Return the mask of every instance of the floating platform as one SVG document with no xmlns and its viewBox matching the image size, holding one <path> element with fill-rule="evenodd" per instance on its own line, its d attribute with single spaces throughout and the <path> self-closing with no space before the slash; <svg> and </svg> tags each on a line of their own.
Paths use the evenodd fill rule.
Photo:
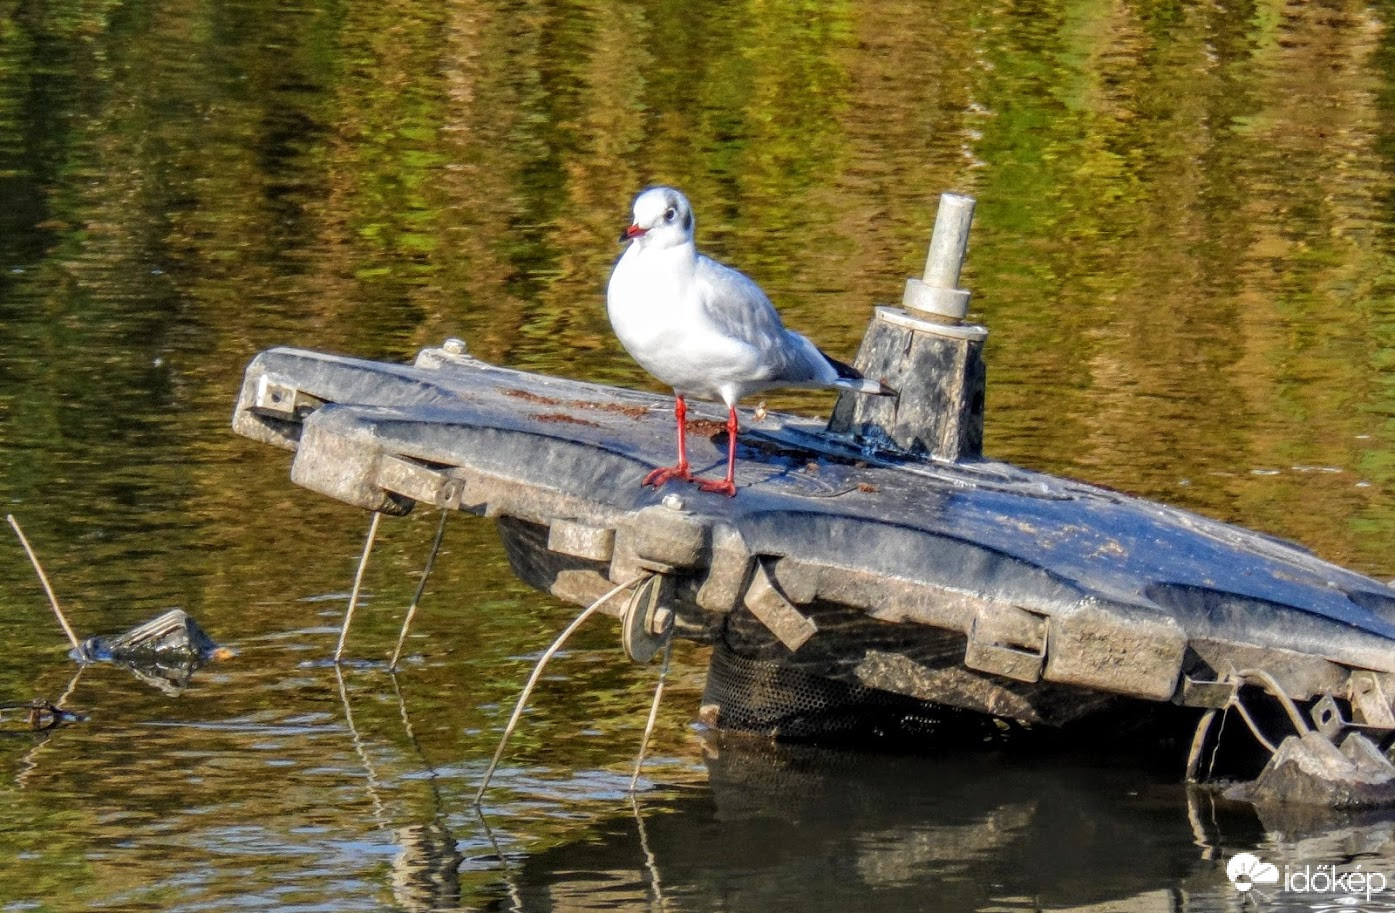
<svg viewBox="0 0 1395 913">
<path fill-rule="evenodd" d="M 672 398 L 505 369 L 475 359 L 453 342 L 422 351 L 413 365 L 388 364 L 288 348 L 268 350 L 249 364 L 233 422 L 239 434 L 295 452 L 290 478 L 300 485 L 367 510 L 401 515 L 418 503 L 495 519 L 516 574 L 532 585 L 580 605 L 647 571 L 662 580 L 676 635 L 715 645 L 707 713 L 715 724 L 788 736 L 821 736 L 858 725 L 869 707 L 886 706 L 903 718 L 914 702 L 932 722 L 950 708 L 1033 726 L 1060 726 L 1142 702 L 1222 710 L 1255 683 L 1310 708 L 1322 700 L 1339 728 L 1357 729 L 1382 741 L 1395 730 L 1395 589 L 1322 560 L 1297 545 L 1122 494 L 986 459 L 953 463 L 873 452 L 805 417 L 742 413 L 735 499 L 674 482 L 658 490 L 640 485 L 651 469 L 669 463 L 673 449 Z M 694 402 L 689 413 L 691 458 L 705 475 L 720 471 L 726 447 L 722 413 Z"/>
<path fill-rule="evenodd" d="M 410 367 L 282 348 L 261 353 L 248 367 L 232 424 L 240 434 L 295 451 L 292 481 L 365 510 L 400 515 L 418 503 L 495 518 L 514 570 L 526 583 L 586 606 L 623 583 L 636 588 L 619 613 L 625 651 L 643 662 L 671 635 L 713 645 L 701 717 L 714 727 L 793 739 L 852 740 L 892 733 L 941 734 L 966 725 L 972 737 L 1020 729 L 1090 732 L 1108 741 L 1133 728 L 1161 744 L 1171 723 L 1194 730 L 1185 763 L 1189 780 L 1213 778 L 1221 738 L 1260 758 L 1237 796 L 1259 804 L 1290 801 L 1347 806 L 1395 805 L 1395 768 L 1385 756 L 1395 738 L 1395 589 L 1315 557 L 1301 546 L 1162 505 L 983 458 L 986 327 L 965 322 L 970 292 L 957 288 L 974 205 L 972 198 L 944 194 L 923 278 L 908 280 L 901 308 L 878 307 L 854 364 L 899 393 L 894 398 L 842 394 L 828 423 L 789 415 L 742 412 L 734 498 L 674 482 L 656 491 L 641 480 L 674 457 L 672 398 L 499 368 L 471 357 L 460 339 L 422 351 Z M 689 452 L 695 471 L 710 476 L 723 470 L 727 441 L 722 410 L 689 404 Z M 1220 726 L 1232 711 L 1244 725 Z"/>
</svg>

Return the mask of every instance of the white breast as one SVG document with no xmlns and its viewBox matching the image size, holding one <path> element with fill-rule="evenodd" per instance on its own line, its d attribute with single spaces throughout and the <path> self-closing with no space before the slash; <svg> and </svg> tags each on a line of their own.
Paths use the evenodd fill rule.
<svg viewBox="0 0 1395 913">
<path fill-rule="evenodd" d="M 681 393 L 719 399 L 730 405 L 756 391 L 783 386 L 829 386 L 837 380 L 833 367 L 807 339 L 786 330 L 766 295 L 747 276 L 699 255 L 691 243 L 663 248 L 632 243 L 613 271 L 607 291 L 608 316 L 623 346 L 646 370 Z"/>
<path fill-rule="evenodd" d="M 613 271 L 607 289 L 607 310 L 613 329 L 625 348 L 645 370 L 680 392 L 712 398 L 721 396 L 713 381 L 712 364 L 702 357 L 706 323 L 692 280 L 696 254 L 691 244 L 660 250 L 642 250 L 638 244 L 631 244 Z"/>
</svg>

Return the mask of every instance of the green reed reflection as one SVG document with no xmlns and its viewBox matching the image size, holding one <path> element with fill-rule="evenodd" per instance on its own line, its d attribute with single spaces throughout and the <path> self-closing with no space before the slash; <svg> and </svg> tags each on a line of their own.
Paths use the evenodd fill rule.
<svg viewBox="0 0 1395 913">
<path fill-rule="evenodd" d="M 452 334 L 502 364 L 629 385 L 653 384 L 622 352 L 606 323 L 602 294 L 632 193 L 652 181 L 682 185 L 697 206 L 700 243 L 759 279 L 792 323 L 839 356 L 853 354 L 873 304 L 898 301 L 904 277 L 919 273 L 939 191 L 972 192 L 980 201 L 965 282 L 991 331 L 987 449 L 992 456 L 1125 489 L 1298 540 L 1364 572 L 1395 577 L 1389 546 L 1395 523 L 1395 48 L 1389 2 L 1054 0 L 680 3 L 669 0 L 229 0 L 0 0 L 0 499 L 22 519 L 84 634 L 117 630 L 178 603 L 242 655 L 170 702 L 115 674 L 95 676 L 75 697 L 103 711 L 89 728 L 53 734 L 22 788 L 9 789 L 30 746 L 0 742 L 0 822 L 8 832 L 0 900 L 45 897 L 52 909 L 86 909 L 113 895 L 132 905 L 226 907 L 248 887 L 258 902 L 386 904 L 393 830 L 435 821 L 420 759 L 376 670 L 346 681 L 364 749 L 386 787 L 374 806 L 326 670 L 300 664 L 325 655 L 366 519 L 289 484 L 285 457 L 231 436 L 226 424 L 244 364 L 261 348 L 286 343 L 399 360 Z M 457 809 L 535 652 L 570 610 L 517 584 L 488 523 L 457 523 L 425 603 L 402 691 L 420 749 L 440 769 L 447 809 Z M 516 823 L 541 814 L 537 840 L 560 842 L 590 826 L 552 800 L 609 794 L 608 772 L 626 767 L 652 672 L 618 665 L 610 631 L 598 629 L 562 672 L 518 743 Z M 0 540 L 0 691 L 60 694 L 70 671 L 22 554 Z M 390 522 L 350 653 L 375 657 L 389 649 L 435 521 L 429 516 Z M 697 699 L 703 659 L 687 655 L 661 729 L 661 751 L 686 771 L 698 758 L 684 731 Z M 772 397 L 772 405 L 822 413 L 832 398 L 813 392 Z M 447 821 L 472 854 L 489 855 L 467 821 Z M 490 863 L 464 877 L 500 889 Z"/>
</svg>

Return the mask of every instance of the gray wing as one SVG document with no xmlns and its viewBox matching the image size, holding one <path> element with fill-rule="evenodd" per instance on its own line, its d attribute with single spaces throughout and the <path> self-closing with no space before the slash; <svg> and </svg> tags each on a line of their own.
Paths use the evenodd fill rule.
<svg viewBox="0 0 1395 913">
<path fill-rule="evenodd" d="M 837 374 L 829 360 L 805 337 L 786 329 L 769 298 L 755 282 L 740 272 L 704 256 L 699 256 L 696 277 L 701 294 L 703 311 L 713 329 L 732 340 L 752 348 L 759 367 L 750 379 L 777 381 L 792 384 L 831 383 Z"/>
</svg>

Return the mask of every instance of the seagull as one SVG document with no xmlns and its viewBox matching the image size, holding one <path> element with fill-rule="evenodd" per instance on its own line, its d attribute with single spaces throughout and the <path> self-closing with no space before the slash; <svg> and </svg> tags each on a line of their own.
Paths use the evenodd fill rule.
<svg viewBox="0 0 1395 913">
<path fill-rule="evenodd" d="M 633 201 L 633 222 L 619 237 L 628 246 L 612 271 L 607 288 L 607 313 L 622 346 L 644 369 L 674 389 L 677 426 L 677 464 L 651 471 L 641 484 L 658 487 L 671 480 L 694 481 L 686 453 L 686 397 L 721 400 L 728 407 L 728 457 L 724 480 L 698 480 L 700 489 L 735 496 L 734 470 L 738 427 L 736 404 L 750 394 L 777 387 L 838 388 L 876 395 L 895 395 L 885 384 L 863 378 L 857 370 L 825 354 L 803 335 L 786 329 L 767 295 L 746 275 L 697 252 L 694 238 L 695 218 L 688 199 L 674 187 L 658 186 L 643 190 Z"/>
</svg>

